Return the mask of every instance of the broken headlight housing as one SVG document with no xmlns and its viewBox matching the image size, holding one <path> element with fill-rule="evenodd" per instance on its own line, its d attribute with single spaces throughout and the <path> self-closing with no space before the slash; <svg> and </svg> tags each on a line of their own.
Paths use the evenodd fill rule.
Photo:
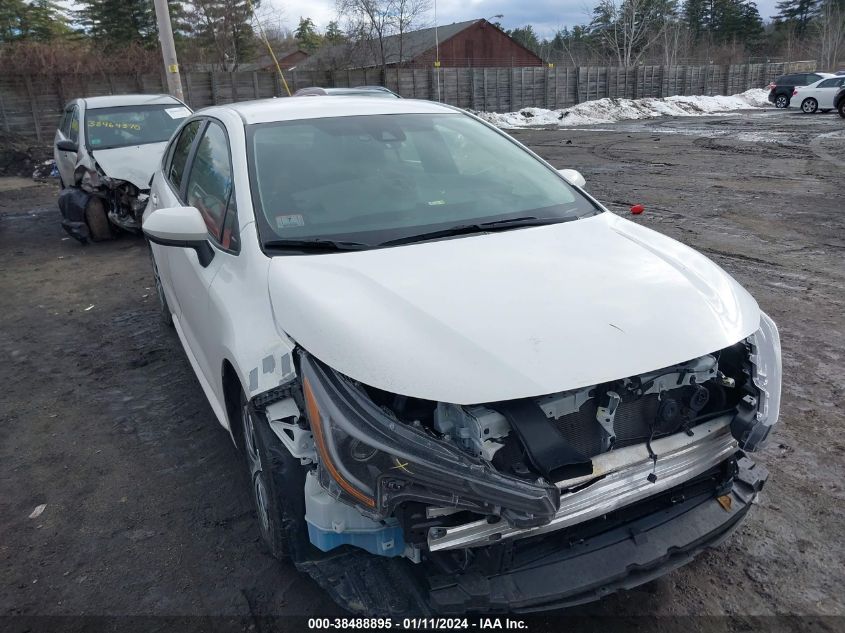
<svg viewBox="0 0 845 633">
<path fill-rule="evenodd" d="M 559 492 L 555 486 L 543 481 L 526 481 L 501 474 L 488 464 L 433 436 L 424 429 L 396 420 L 370 399 L 361 387 L 302 351 L 301 366 L 305 404 L 319 459 L 318 474 L 321 484 L 336 497 L 357 507 L 361 512 L 374 519 L 384 519 L 391 515 L 399 503 L 413 501 L 459 508 L 483 514 L 503 516 L 511 525 L 524 527 L 545 524 L 552 519 L 559 505 Z"/>
<path fill-rule="evenodd" d="M 748 360 L 750 365 L 751 381 L 757 390 L 756 405 L 753 415 L 743 417 L 738 415 L 734 425 L 734 433 L 743 449 L 753 451 L 762 447 L 772 427 L 777 423 L 779 416 L 782 382 L 782 366 L 781 347 L 778 329 L 772 319 L 766 314 L 761 312 L 760 328 L 746 340 L 749 350 Z"/>
</svg>

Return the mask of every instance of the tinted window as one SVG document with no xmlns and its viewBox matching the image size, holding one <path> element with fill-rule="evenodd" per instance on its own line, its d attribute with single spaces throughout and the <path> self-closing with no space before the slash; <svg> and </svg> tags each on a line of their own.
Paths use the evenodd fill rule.
<svg viewBox="0 0 845 633">
<path fill-rule="evenodd" d="M 190 115 L 190 110 L 178 104 L 118 107 L 88 110 L 86 114 L 86 132 L 89 146 L 93 149 L 103 149 L 163 142 L 168 140 L 181 123 L 183 119 Z"/>
<path fill-rule="evenodd" d="M 180 190 L 183 175 L 190 150 L 195 137 L 199 129 L 201 121 L 192 121 L 186 125 L 175 144 L 170 162 L 167 169 L 167 176 L 175 189 Z"/>
<path fill-rule="evenodd" d="M 78 143 L 79 137 L 79 111 L 78 107 L 73 107 L 70 118 L 68 138 L 72 141 Z"/>
<path fill-rule="evenodd" d="M 841 77 L 839 78 L 832 78 L 821 82 L 817 87 L 820 88 L 833 88 L 841 86 L 845 80 L 845 77 Z"/>
<path fill-rule="evenodd" d="M 597 212 L 594 206 L 553 171 L 503 135 L 466 115 L 447 113 L 380 115 L 322 118 L 250 126 L 250 168 L 264 240 L 297 239 L 331 236 L 376 245 L 388 240 L 470 223 L 530 216 L 553 220 L 573 219 Z"/>
<path fill-rule="evenodd" d="M 70 125 L 72 114 L 72 108 L 68 108 L 63 114 L 60 124 L 59 128 L 64 137 L 69 137 L 70 129 Z"/>
<path fill-rule="evenodd" d="M 822 77 L 818 75 L 814 74 L 807 74 L 803 76 L 803 81 L 804 85 L 808 85 L 822 79 Z"/>
<path fill-rule="evenodd" d="M 188 178 L 186 192 L 186 201 L 189 206 L 194 206 L 201 212 L 208 228 L 210 235 L 222 243 L 222 234 L 223 222 L 232 189 L 232 172 L 226 135 L 219 124 L 210 122 L 197 148 Z"/>
</svg>

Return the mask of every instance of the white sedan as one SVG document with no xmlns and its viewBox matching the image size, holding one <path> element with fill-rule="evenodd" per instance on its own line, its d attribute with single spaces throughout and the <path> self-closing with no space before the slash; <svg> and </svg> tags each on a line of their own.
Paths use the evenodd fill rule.
<svg viewBox="0 0 845 633">
<path fill-rule="evenodd" d="M 807 86 L 796 87 L 793 91 L 793 96 L 790 103 L 798 104 L 804 113 L 811 114 L 819 110 L 823 112 L 827 112 L 834 109 L 833 99 L 840 87 L 845 86 L 845 76 L 830 76 L 813 83 Z"/>
<path fill-rule="evenodd" d="M 637 585 L 683 563 L 729 534 L 747 513 L 767 476 L 745 453 L 759 448 L 778 419 L 781 384 L 780 345 L 776 325 L 726 272 L 697 252 L 657 232 L 616 216 L 585 192 L 578 172 L 555 169 L 506 134 L 461 110 L 428 101 L 352 97 L 343 99 L 282 99 L 217 106 L 194 114 L 177 131 L 156 174 L 142 228 L 151 243 L 163 316 L 172 323 L 215 415 L 243 453 L 263 540 L 275 555 L 290 558 L 349 609 L 368 614 L 432 613 L 564 607 Z"/>
</svg>

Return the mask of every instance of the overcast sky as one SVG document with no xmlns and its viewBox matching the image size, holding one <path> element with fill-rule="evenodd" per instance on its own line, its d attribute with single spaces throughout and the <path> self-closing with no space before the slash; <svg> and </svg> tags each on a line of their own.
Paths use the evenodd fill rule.
<svg viewBox="0 0 845 633">
<path fill-rule="evenodd" d="M 588 22 L 592 7 L 596 4 L 596 0 L 437 0 L 437 22 L 443 24 L 479 18 L 485 18 L 493 22 L 492 16 L 502 14 L 501 23 L 507 29 L 531 24 L 541 37 L 552 37 L 559 28 Z M 336 19 L 335 0 L 263 0 L 263 4 L 276 6 L 282 10 L 284 25 L 294 29 L 300 17 L 311 17 L 321 32 L 330 20 Z M 758 0 L 757 5 L 763 19 L 767 21 L 774 12 L 775 0 Z M 433 25 L 433 11 L 428 20 Z"/>
</svg>

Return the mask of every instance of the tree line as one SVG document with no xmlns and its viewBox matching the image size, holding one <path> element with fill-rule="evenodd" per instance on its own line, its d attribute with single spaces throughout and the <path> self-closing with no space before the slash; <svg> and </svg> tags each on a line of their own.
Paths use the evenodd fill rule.
<svg viewBox="0 0 845 633">
<path fill-rule="evenodd" d="M 608 65 L 633 66 L 641 64 L 730 63 L 816 59 L 824 69 L 845 63 L 845 0 L 779 0 L 776 15 L 764 21 L 753 0 L 599 0 L 582 24 L 560 29 L 552 37 L 540 38 L 530 24 L 507 30 L 497 22 L 493 24 L 548 61 L 568 65 Z M 312 54 L 334 47 L 368 45 L 383 66 L 388 63 L 385 40 L 398 35 L 400 59 L 403 36 L 416 28 L 431 26 L 431 0 L 336 0 L 338 18 L 321 31 L 308 16 L 299 16 L 295 28 L 288 29 L 279 8 L 259 0 L 168 0 L 181 65 L 188 69 L 235 70 L 266 55 L 265 37 L 277 54 L 298 48 Z M 79 72 L 110 69 L 116 72 L 155 72 L 161 68 L 153 0 L 75 0 L 71 9 L 55 0 L 0 0 L 0 64 L 7 70 Z"/>
</svg>

